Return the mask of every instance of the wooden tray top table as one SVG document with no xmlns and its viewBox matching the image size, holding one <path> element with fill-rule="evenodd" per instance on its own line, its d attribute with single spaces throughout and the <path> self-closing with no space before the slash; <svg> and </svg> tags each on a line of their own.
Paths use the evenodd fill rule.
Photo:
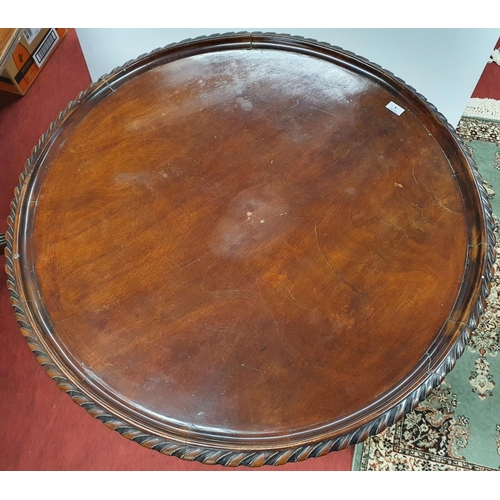
<svg viewBox="0 0 500 500">
<path fill-rule="evenodd" d="M 488 292 L 494 258 L 491 209 L 480 177 L 465 147 L 441 114 L 405 83 L 367 60 L 327 44 L 281 34 L 233 33 L 180 42 L 131 61 L 90 86 L 60 114 L 33 151 L 15 193 L 7 234 L 6 267 L 14 311 L 31 350 L 63 391 L 111 429 L 151 449 L 188 460 L 231 466 L 277 465 L 326 454 L 358 442 L 394 423 L 429 394 L 452 368 L 477 323 Z"/>
</svg>

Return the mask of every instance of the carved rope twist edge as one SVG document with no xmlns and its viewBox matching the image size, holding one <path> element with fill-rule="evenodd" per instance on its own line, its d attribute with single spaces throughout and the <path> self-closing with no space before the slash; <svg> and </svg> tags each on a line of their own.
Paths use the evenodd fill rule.
<svg viewBox="0 0 500 500">
<path fill-rule="evenodd" d="M 111 429 L 118 432 L 126 438 L 163 454 L 211 465 L 244 466 L 282 465 L 288 462 L 299 462 L 310 458 L 323 456 L 332 451 L 337 451 L 358 443 L 394 424 L 426 398 L 441 382 L 463 352 L 472 332 L 476 328 L 483 313 L 493 275 L 493 266 L 495 259 L 494 223 L 491 208 L 483 182 L 476 165 L 468 149 L 444 116 L 417 91 L 390 72 L 360 56 L 328 43 L 286 34 L 277 34 L 282 38 L 307 42 L 346 54 L 384 72 L 419 97 L 446 127 L 462 151 L 471 167 L 480 197 L 486 226 L 488 248 L 484 275 L 479 296 L 468 323 L 463 327 L 459 338 L 450 352 L 434 372 L 430 373 L 424 383 L 411 393 L 401 402 L 372 421 L 345 435 L 318 443 L 295 448 L 275 451 L 241 452 L 191 446 L 146 433 L 109 413 L 89 398 L 64 376 L 48 355 L 34 333 L 20 299 L 18 285 L 14 272 L 14 259 L 18 257 L 13 255 L 14 222 L 23 186 L 29 179 L 40 153 L 48 144 L 52 134 L 73 111 L 94 92 L 120 74 L 126 73 L 129 65 L 173 46 L 221 37 L 220 33 L 176 42 L 142 55 L 116 68 L 93 83 L 62 111 L 33 149 L 19 178 L 19 184 L 14 191 L 14 198 L 11 203 L 5 247 L 7 283 L 16 319 L 31 351 L 60 389 L 92 416 Z M 263 35 L 276 36 L 276 33 L 225 33 L 222 35 Z"/>
</svg>

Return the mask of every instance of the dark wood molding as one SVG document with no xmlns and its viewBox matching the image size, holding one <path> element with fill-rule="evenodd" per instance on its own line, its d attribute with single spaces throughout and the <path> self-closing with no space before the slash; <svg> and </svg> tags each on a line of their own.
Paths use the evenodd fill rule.
<svg viewBox="0 0 500 500">
<path fill-rule="evenodd" d="M 380 432 L 400 419 L 426 397 L 443 379 L 461 355 L 484 310 L 485 301 L 493 275 L 494 247 L 493 221 L 491 207 L 478 170 L 467 148 L 443 115 L 421 95 L 393 74 L 357 55 L 325 43 L 293 36 L 269 33 L 232 33 L 198 38 L 169 45 L 128 62 L 102 77 L 77 96 L 49 127 L 27 161 L 10 208 L 5 250 L 7 281 L 13 308 L 22 333 L 35 357 L 62 390 L 91 415 L 123 436 L 148 448 L 183 459 L 228 466 L 249 466 L 280 465 L 290 462 L 297 462 L 346 448 Z M 22 235 L 20 218 L 31 176 L 39 167 L 57 136 L 71 124 L 75 111 L 89 109 L 115 91 L 114 87 L 157 65 L 194 53 L 240 47 L 255 48 L 272 48 L 296 51 L 328 59 L 333 58 L 346 64 L 361 64 L 382 81 L 391 82 L 399 87 L 403 96 L 408 100 L 420 99 L 423 112 L 433 114 L 450 144 L 455 147 L 455 154 L 466 161 L 475 183 L 469 188 L 477 191 L 482 211 L 478 218 L 484 223 L 484 242 L 469 245 L 469 264 L 482 274 L 480 283 L 468 283 L 474 290 L 458 300 L 464 303 L 462 310 L 468 311 L 468 319 L 455 327 L 460 332 L 454 346 L 444 355 L 439 353 L 431 360 L 423 359 L 417 370 L 424 381 L 396 402 L 388 397 L 377 417 L 343 433 L 325 438 L 320 431 L 315 438 L 308 438 L 295 447 L 287 447 L 282 444 L 256 451 L 253 446 L 236 446 L 231 442 L 225 447 L 217 443 L 213 445 L 201 438 L 185 441 L 152 432 L 149 424 L 113 408 L 108 402 L 98 399 L 84 384 L 70 376 L 61 361 L 50 351 L 26 297 L 26 285 L 21 278 L 19 242 Z"/>
</svg>

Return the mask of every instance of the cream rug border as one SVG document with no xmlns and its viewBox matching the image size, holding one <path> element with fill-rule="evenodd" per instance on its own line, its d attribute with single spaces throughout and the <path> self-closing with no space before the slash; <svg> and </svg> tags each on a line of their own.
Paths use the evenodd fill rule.
<svg viewBox="0 0 500 500">
<path fill-rule="evenodd" d="M 466 117 L 483 119 L 490 120 L 500 121 L 500 101 L 498 100 L 487 98 L 471 98 L 463 114 Z"/>
</svg>

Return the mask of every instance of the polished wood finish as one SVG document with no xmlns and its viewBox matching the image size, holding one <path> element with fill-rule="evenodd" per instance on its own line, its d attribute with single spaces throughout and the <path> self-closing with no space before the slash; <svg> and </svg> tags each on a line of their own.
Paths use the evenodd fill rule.
<svg viewBox="0 0 500 500">
<path fill-rule="evenodd" d="M 491 275 L 492 245 L 490 210 L 476 169 L 450 126 L 424 99 L 392 75 L 357 56 L 317 42 L 273 34 L 229 34 L 176 44 L 127 64 L 93 85 L 63 112 L 35 150 L 17 192 L 7 238 L 8 272 L 17 315 L 31 348 L 60 386 L 95 416 L 125 436 L 166 453 L 210 463 L 257 465 L 299 460 L 347 446 L 386 426 L 418 403 L 452 367 L 480 313 Z M 386 107 L 392 101 L 404 110 L 400 116 Z"/>
<path fill-rule="evenodd" d="M 21 29 L 17 28 L 0 28 L 0 68 L 2 67 L 7 58 L 10 54 L 11 50 L 13 50 L 14 45 L 18 40 L 21 33 Z"/>
</svg>

